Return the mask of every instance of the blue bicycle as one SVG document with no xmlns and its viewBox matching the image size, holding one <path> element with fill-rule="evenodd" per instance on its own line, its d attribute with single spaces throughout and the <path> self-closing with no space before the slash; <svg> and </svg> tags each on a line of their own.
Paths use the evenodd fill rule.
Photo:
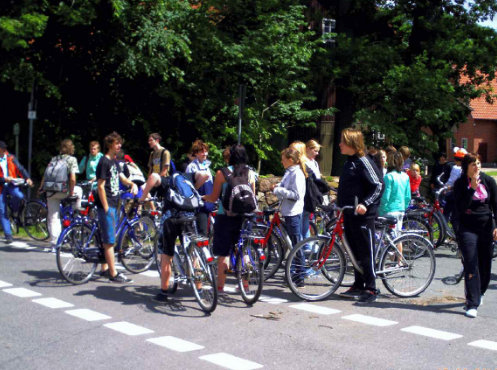
<svg viewBox="0 0 497 370">
<path fill-rule="evenodd" d="M 56 261 L 59 270 L 64 279 L 73 284 L 83 284 L 91 279 L 99 263 L 105 263 L 104 251 L 97 219 L 91 219 L 84 217 L 77 217 L 70 226 L 63 230 L 57 242 Z M 157 232 L 156 226 L 151 218 L 138 216 L 138 201 L 134 199 L 123 199 L 119 208 L 120 213 L 116 235 L 115 253 L 117 254 L 117 259 L 130 273 L 138 273 L 148 270 L 154 261 L 154 254 Z"/>
</svg>

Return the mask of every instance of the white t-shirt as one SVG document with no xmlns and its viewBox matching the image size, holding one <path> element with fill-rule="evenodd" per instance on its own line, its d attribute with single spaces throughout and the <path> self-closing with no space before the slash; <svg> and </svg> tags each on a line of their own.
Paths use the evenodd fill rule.
<svg viewBox="0 0 497 370">
<path fill-rule="evenodd" d="M 319 166 L 316 160 L 313 159 L 313 160 L 308 159 L 306 162 L 307 167 L 313 172 L 317 179 L 320 179 L 321 177 Z"/>
</svg>

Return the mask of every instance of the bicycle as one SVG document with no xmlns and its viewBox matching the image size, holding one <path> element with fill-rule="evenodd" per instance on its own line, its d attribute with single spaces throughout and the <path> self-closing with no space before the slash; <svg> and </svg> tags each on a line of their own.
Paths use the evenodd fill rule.
<svg viewBox="0 0 497 370">
<path fill-rule="evenodd" d="M 59 271 L 65 280 L 73 284 L 82 284 L 88 282 L 94 274 L 98 264 L 106 262 L 97 218 L 78 217 L 73 220 L 70 226 L 64 229 L 58 239 L 56 249 L 56 260 Z M 131 200 L 132 204 L 129 210 L 125 213 L 125 205 L 121 201 L 119 222 L 116 231 L 116 241 L 115 251 L 118 260 L 130 273 L 139 273 L 147 270 L 154 261 L 154 255 L 156 236 L 156 226 L 150 218 L 138 216 L 137 211 L 138 204 L 137 200 Z"/>
<path fill-rule="evenodd" d="M 234 271 L 236 278 L 238 288 L 245 303 L 251 305 L 258 301 L 262 291 L 264 279 L 264 271 L 263 264 L 266 259 L 264 251 L 265 239 L 264 234 L 254 229 L 255 223 L 255 214 L 247 214 L 242 216 L 243 218 L 239 240 L 231 251 L 229 258 L 230 266 L 234 267 Z"/>
<path fill-rule="evenodd" d="M 340 285 L 345 274 L 346 262 L 345 251 L 349 257 L 352 264 L 357 271 L 362 272 L 362 268 L 358 263 L 346 239 L 343 227 L 343 211 L 355 209 L 352 205 L 340 208 L 336 207 L 338 214 L 337 221 L 330 235 L 321 235 L 308 238 L 298 243 L 290 253 L 287 259 L 285 274 L 286 280 L 292 292 L 302 299 L 310 301 L 322 300 L 333 294 Z M 379 234 L 374 257 L 375 273 L 382 281 L 387 290 L 393 294 L 402 297 L 412 297 L 420 294 L 428 287 L 434 276 L 436 264 L 432 245 L 429 241 L 417 234 L 405 233 L 393 239 L 390 229 L 396 222 L 395 218 L 385 217 L 377 218 Z M 396 246 L 402 243 L 402 252 Z M 419 250 L 424 250 L 420 257 Z"/>
<path fill-rule="evenodd" d="M 170 218 L 172 223 L 181 225 L 181 229 L 180 244 L 175 246 L 175 251 L 172 262 L 172 283 L 169 288 L 170 292 L 174 293 L 177 289 L 179 283 L 189 283 L 193 290 L 196 299 L 203 311 L 209 313 L 214 311 L 217 305 L 218 294 L 217 287 L 217 281 L 213 266 L 214 260 L 210 251 L 208 238 L 198 234 L 196 225 L 195 216 L 190 217 Z"/>
</svg>

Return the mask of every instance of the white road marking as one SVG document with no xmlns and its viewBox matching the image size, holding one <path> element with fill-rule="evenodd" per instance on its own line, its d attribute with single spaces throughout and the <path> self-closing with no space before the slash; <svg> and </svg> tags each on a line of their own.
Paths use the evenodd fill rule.
<svg viewBox="0 0 497 370">
<path fill-rule="evenodd" d="M 334 314 L 341 312 L 340 310 L 325 307 L 314 305 L 307 303 L 299 303 L 301 304 L 290 305 L 289 307 L 297 309 L 314 313 L 327 315 Z"/>
<path fill-rule="evenodd" d="M 259 301 L 266 302 L 264 303 L 277 304 L 285 303 L 289 302 L 289 301 L 285 299 L 261 295 L 259 299 Z"/>
<path fill-rule="evenodd" d="M 360 314 L 352 314 L 354 315 L 350 315 L 342 317 L 344 319 L 353 321 L 369 325 L 378 326 L 382 327 L 395 325 L 398 324 L 397 322 L 364 315 Z"/>
<path fill-rule="evenodd" d="M 38 299 L 34 299 L 33 302 L 40 304 L 46 307 L 55 309 L 56 308 L 64 308 L 73 307 L 74 305 L 70 303 L 60 300 L 56 298 L 40 298 Z"/>
<path fill-rule="evenodd" d="M 443 340 L 450 340 L 457 339 L 462 337 L 462 335 L 433 329 L 419 326 L 411 326 L 400 330 L 411 333 L 425 336 Z"/>
<path fill-rule="evenodd" d="M 263 367 L 263 365 L 250 361 L 225 353 L 217 353 L 215 354 L 207 355 L 199 357 L 199 359 L 204 360 L 228 369 L 239 370 L 245 370 L 258 369 Z"/>
<path fill-rule="evenodd" d="M 13 285 L 9 283 L 4 281 L 0 281 L 0 288 L 3 288 L 12 286 Z"/>
<path fill-rule="evenodd" d="M 88 321 L 96 321 L 110 319 L 111 317 L 89 309 L 77 309 L 73 310 L 66 311 L 64 312 L 68 314 Z"/>
<path fill-rule="evenodd" d="M 32 297 L 40 296 L 43 294 L 24 288 L 11 288 L 7 289 L 2 290 L 5 292 L 21 298 L 25 298 Z"/>
<path fill-rule="evenodd" d="M 27 250 L 34 249 L 38 249 L 35 247 L 29 246 L 26 242 L 16 241 L 15 241 L 10 244 L 10 245 L 16 247 L 16 248 L 25 249 L 29 249 Z"/>
<path fill-rule="evenodd" d="M 144 275 L 148 277 L 157 278 L 159 277 L 159 274 L 157 270 L 148 270 L 146 271 L 141 273 L 141 275 Z"/>
<path fill-rule="evenodd" d="M 236 293 L 237 291 L 238 290 L 234 287 L 231 287 L 225 286 L 224 289 L 225 292 L 230 293 Z"/>
<path fill-rule="evenodd" d="M 134 336 L 152 333 L 155 331 L 127 322 L 122 321 L 124 322 L 117 322 L 106 324 L 104 326 L 111 329 L 122 333 L 127 335 Z"/>
<path fill-rule="evenodd" d="M 497 342 L 486 340 L 478 340 L 467 344 L 468 345 L 481 348 L 497 351 Z"/>
<path fill-rule="evenodd" d="M 171 336 L 165 336 L 163 337 L 153 338 L 145 340 L 152 343 L 169 349 L 174 351 L 181 352 L 186 352 L 198 350 L 205 348 L 200 345 L 190 342 Z"/>
</svg>

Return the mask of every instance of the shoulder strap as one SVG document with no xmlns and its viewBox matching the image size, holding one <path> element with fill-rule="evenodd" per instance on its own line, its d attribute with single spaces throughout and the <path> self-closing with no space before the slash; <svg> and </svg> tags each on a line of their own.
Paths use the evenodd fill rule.
<svg viewBox="0 0 497 370">
<path fill-rule="evenodd" d="M 232 171 L 228 170 L 230 169 L 226 167 L 221 168 L 221 172 L 225 178 L 226 182 L 228 182 L 228 178 L 232 176 Z"/>
<path fill-rule="evenodd" d="M 163 165 L 163 157 L 164 153 L 166 150 L 164 147 L 161 151 L 160 158 L 160 166 L 159 171 L 162 171 Z"/>
</svg>

